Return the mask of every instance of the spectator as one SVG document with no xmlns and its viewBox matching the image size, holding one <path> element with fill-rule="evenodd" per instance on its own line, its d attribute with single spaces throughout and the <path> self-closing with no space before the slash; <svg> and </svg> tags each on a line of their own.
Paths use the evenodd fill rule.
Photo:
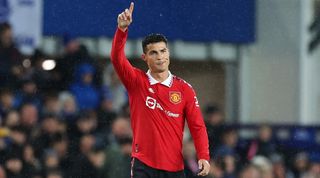
<svg viewBox="0 0 320 178">
<path fill-rule="evenodd" d="M 72 153 L 77 153 L 79 152 L 80 144 L 81 137 L 82 137 L 85 135 L 91 135 L 96 134 L 97 128 L 97 122 L 96 117 L 92 117 L 90 113 L 88 112 L 83 112 L 80 116 L 78 120 L 76 122 L 74 130 L 69 130 L 68 136 L 73 139 L 71 139 L 69 140 L 70 150 Z"/>
<path fill-rule="evenodd" d="M 83 115 L 81 115 L 77 122 L 77 127 L 79 136 L 81 136 L 85 134 L 94 134 L 96 132 L 97 126 L 97 120 L 96 115 L 94 111 L 86 111 L 88 112 L 84 112 Z"/>
<path fill-rule="evenodd" d="M 208 104 L 206 108 L 204 113 L 205 115 L 206 125 L 208 134 L 209 142 L 209 147 L 210 155 L 211 157 L 215 156 L 213 154 L 215 149 L 222 144 L 221 142 L 223 131 L 224 133 L 224 119 L 221 112 L 218 108 L 218 107 L 212 104 Z"/>
<path fill-rule="evenodd" d="M 7 114 L 4 121 L 4 125 L 9 128 L 16 127 L 14 126 L 19 126 L 20 124 L 20 117 L 19 113 L 15 110 L 9 110 Z"/>
<path fill-rule="evenodd" d="M 69 140 L 69 148 L 71 152 L 70 154 L 72 154 L 78 150 L 79 135 L 78 122 L 81 122 L 77 120 L 79 116 L 78 110 L 76 104 L 74 96 L 71 93 L 67 92 L 61 92 L 59 95 L 59 105 L 60 109 L 59 110 L 59 114 L 64 120 L 67 126 L 67 134 L 70 138 L 74 138 Z M 83 115 L 79 118 L 81 119 L 81 117 L 86 117 L 86 114 L 80 114 Z"/>
<path fill-rule="evenodd" d="M 14 96 L 12 92 L 8 89 L 2 89 L 0 92 L 0 117 L 5 117 L 10 110 L 14 109 Z"/>
<path fill-rule="evenodd" d="M 100 104 L 100 106 L 98 110 L 98 128 L 100 131 L 106 133 L 104 134 L 109 134 L 111 128 L 111 124 L 115 119 L 117 116 L 116 112 L 114 111 L 112 107 L 112 103 L 111 100 L 107 99 L 103 96 L 102 100 Z"/>
<path fill-rule="evenodd" d="M 97 108 L 100 102 L 100 96 L 99 92 L 93 83 L 93 77 L 95 73 L 95 69 L 92 65 L 88 64 L 82 64 L 77 67 L 76 71 L 75 82 L 71 85 L 70 90 L 75 97 L 76 98 L 77 106 L 78 106 L 80 110 L 84 110 L 93 109 Z"/>
<path fill-rule="evenodd" d="M 270 158 L 273 168 L 274 178 L 294 178 L 294 176 L 293 174 L 285 164 L 283 159 L 281 155 L 279 154 L 273 153 L 275 154 L 271 154 Z"/>
<path fill-rule="evenodd" d="M 15 95 L 15 99 L 14 104 L 15 108 L 18 108 L 22 106 L 23 104 L 30 103 L 36 106 L 39 111 L 41 111 L 42 106 L 42 102 L 41 97 L 38 91 L 36 83 L 31 79 L 27 78 L 26 78 L 22 80 L 21 89 Z"/>
<path fill-rule="evenodd" d="M 9 141 L 10 141 L 9 134 L 10 133 L 8 128 L 4 127 L 0 127 L 0 155 L 5 155 L 7 154 L 7 150 L 10 144 Z M 0 156 L 0 168 L 1 166 L 5 161 L 6 157 L 4 156 Z"/>
<path fill-rule="evenodd" d="M 42 114 L 50 114 L 59 115 L 60 113 L 60 107 L 59 103 L 58 94 L 55 92 L 51 92 L 46 95 L 45 94 L 44 101 L 44 105 L 42 109 Z"/>
<path fill-rule="evenodd" d="M 128 96 L 126 90 L 120 80 L 112 65 L 108 65 L 105 69 L 103 73 L 103 88 L 102 92 L 105 100 L 109 101 L 111 104 L 111 106 L 112 110 L 118 113 L 120 112 L 122 108 L 128 101 Z"/>
<path fill-rule="evenodd" d="M 102 167 L 104 163 L 104 158 L 105 156 L 103 150 L 95 148 L 95 137 L 92 135 L 85 135 L 81 138 L 80 143 L 80 154 L 78 154 L 73 165 L 73 167 L 71 171 L 71 177 L 82 178 L 89 178 L 87 177 L 94 178 L 102 178 Z"/>
<path fill-rule="evenodd" d="M 0 178 L 7 178 L 4 168 L 0 165 Z"/>
<path fill-rule="evenodd" d="M 71 93 L 67 92 L 61 92 L 59 95 L 59 107 L 60 107 L 59 111 L 59 115 L 66 120 L 67 124 L 71 127 L 72 127 L 75 125 L 75 121 L 77 117 L 78 110 L 74 96 Z"/>
<path fill-rule="evenodd" d="M 27 137 L 26 132 L 24 128 L 20 126 L 16 126 L 16 127 L 11 128 L 10 133 L 10 143 L 11 143 L 7 149 L 7 154 L 13 154 L 19 157 L 20 159 L 21 157 L 22 159 L 24 146 L 27 142 Z"/>
<path fill-rule="evenodd" d="M 6 174 L 8 178 L 24 178 L 25 173 L 23 171 L 23 163 L 20 157 L 17 156 L 13 154 L 9 155 L 5 162 Z"/>
<path fill-rule="evenodd" d="M 51 149 L 52 142 L 53 142 L 55 138 L 62 134 L 64 134 L 62 130 L 61 131 L 60 123 L 59 119 L 54 115 L 45 115 L 41 123 L 41 129 L 38 136 L 33 140 L 37 153 L 41 153 L 41 151 L 47 149 Z M 38 155 L 39 157 L 43 155 Z"/>
<path fill-rule="evenodd" d="M 64 50 L 64 54 L 62 58 L 57 60 L 57 65 L 55 71 L 58 74 L 60 83 L 59 85 L 61 90 L 63 90 L 68 89 L 76 76 L 75 75 L 77 66 L 83 63 L 87 63 L 91 65 L 94 65 L 94 61 L 90 56 L 87 49 L 84 45 L 80 44 L 79 40 L 75 38 L 69 36 L 65 36 L 64 41 L 65 46 Z"/>
<path fill-rule="evenodd" d="M 37 157 L 35 155 L 33 147 L 29 144 L 28 144 L 24 146 L 23 153 L 23 161 L 24 167 L 25 177 L 31 177 L 35 176 L 41 172 L 41 164 Z"/>
<path fill-rule="evenodd" d="M 120 178 L 127 178 L 130 174 L 131 166 L 130 162 L 131 158 L 132 140 L 132 137 L 124 137 L 117 140 L 117 144 L 110 145 L 106 150 L 105 152 L 106 158 L 105 163 L 103 167 L 103 172 L 104 178 L 111 178 L 115 177 Z"/>
<path fill-rule="evenodd" d="M 238 136 L 236 130 L 231 127 L 226 129 L 222 136 L 222 145 L 217 148 L 215 154 L 214 161 L 223 171 L 223 178 L 234 178 L 236 175 L 237 168 L 236 166 L 239 161 L 240 158 L 236 148 L 238 141 Z M 235 161 L 238 160 L 238 162 Z"/>
<path fill-rule="evenodd" d="M 184 169 L 186 177 L 187 178 L 194 178 L 198 177 L 197 175 L 199 171 L 197 160 L 196 153 L 194 146 L 194 144 L 192 140 L 189 140 L 185 142 L 183 148 L 183 153 L 185 169 Z"/>
<path fill-rule="evenodd" d="M 34 135 L 32 134 L 37 131 L 39 128 L 37 127 L 39 118 L 38 117 L 38 112 L 37 108 L 34 104 L 28 103 L 24 104 L 23 104 L 20 109 L 20 118 L 21 126 L 25 128 L 27 132 L 28 136 Z"/>
<path fill-rule="evenodd" d="M 320 174 L 320 157 L 319 153 L 312 153 L 309 155 L 310 159 L 310 164 L 308 169 L 306 173 L 306 174 L 303 175 L 302 178 L 319 178 Z"/>
<path fill-rule="evenodd" d="M 273 142 L 272 137 L 272 128 L 268 125 L 262 125 L 259 129 L 259 134 L 257 139 L 252 141 L 249 146 L 248 156 L 247 156 L 249 161 L 250 160 L 256 155 L 260 155 L 265 157 L 269 157 L 271 153 L 275 153 L 277 151 L 276 148 L 276 144 Z"/>
<path fill-rule="evenodd" d="M 208 177 L 213 178 L 211 177 L 216 178 L 223 178 L 224 172 L 219 164 L 218 166 L 217 163 L 213 161 L 211 161 L 210 164 L 211 165 L 210 172 L 208 176 Z"/>
<path fill-rule="evenodd" d="M 69 154 L 68 145 L 68 140 L 66 136 L 61 134 L 59 134 L 53 139 L 51 148 L 56 152 L 59 160 L 59 167 L 64 174 L 65 177 L 68 177 L 70 174 L 70 170 L 72 166 L 73 162 L 72 163 L 73 156 L 70 152 Z"/>
<path fill-rule="evenodd" d="M 261 173 L 261 178 L 273 178 L 273 175 L 272 164 L 269 159 L 263 156 L 255 156 L 251 161 L 252 165 L 257 166 Z"/>
<path fill-rule="evenodd" d="M 13 41 L 13 34 L 12 30 L 11 25 L 5 22 L 0 24 L 0 67 L 1 65 L 0 72 L 0 80 L 1 86 L 14 87 L 16 87 L 16 82 L 21 76 L 22 72 L 22 68 L 21 66 L 22 62 L 22 57 L 20 53 L 16 47 Z"/>
<path fill-rule="evenodd" d="M 228 127 L 222 135 L 222 144 L 216 148 L 216 150 L 213 158 L 215 159 L 219 159 L 219 157 L 223 157 L 225 155 L 232 155 L 238 157 L 236 148 L 238 141 L 238 136 L 237 132 L 234 128 L 230 127 Z"/>
<path fill-rule="evenodd" d="M 130 126 L 130 121 L 127 119 L 123 117 L 119 117 L 113 122 L 112 127 L 112 132 L 109 136 L 109 144 L 115 144 L 119 143 L 117 141 L 118 139 L 132 137 L 132 132 Z"/>
<path fill-rule="evenodd" d="M 240 173 L 239 174 L 239 178 L 262 178 L 261 172 L 260 171 L 258 167 L 251 164 L 248 165 L 242 169 Z"/>
<path fill-rule="evenodd" d="M 296 154 L 293 161 L 293 173 L 295 178 L 301 178 L 306 172 L 309 166 L 309 161 L 307 153 L 303 152 L 299 152 L 301 153 Z"/>
<path fill-rule="evenodd" d="M 63 173 L 61 171 L 57 170 L 51 170 L 50 172 L 49 170 L 45 177 L 46 178 L 63 178 Z"/>
<path fill-rule="evenodd" d="M 57 154 L 54 150 L 50 149 L 46 149 L 48 150 L 45 150 L 42 159 L 43 157 L 43 170 L 42 168 L 43 175 L 45 175 L 49 172 L 55 170 L 60 170 L 59 163 L 59 159 Z"/>
</svg>

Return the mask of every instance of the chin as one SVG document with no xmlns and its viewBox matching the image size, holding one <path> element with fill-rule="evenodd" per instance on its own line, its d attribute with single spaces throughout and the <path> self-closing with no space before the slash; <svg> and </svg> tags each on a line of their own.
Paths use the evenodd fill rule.
<svg viewBox="0 0 320 178">
<path fill-rule="evenodd" d="M 157 72 L 160 73 L 168 71 L 167 69 L 158 69 Z"/>
</svg>

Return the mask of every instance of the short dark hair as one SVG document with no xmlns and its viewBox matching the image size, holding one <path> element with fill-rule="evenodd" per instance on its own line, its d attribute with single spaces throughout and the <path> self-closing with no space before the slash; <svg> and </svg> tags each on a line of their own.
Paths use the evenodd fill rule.
<svg viewBox="0 0 320 178">
<path fill-rule="evenodd" d="M 0 34 L 2 35 L 3 32 L 9 29 L 11 29 L 11 25 L 7 22 L 2 22 L 4 23 L 0 23 Z"/>
<path fill-rule="evenodd" d="M 143 39 L 142 44 L 143 52 L 146 53 L 147 49 L 147 45 L 150 44 L 154 43 L 163 42 L 167 45 L 168 42 L 166 37 L 164 35 L 160 34 L 150 34 L 148 35 Z"/>
</svg>

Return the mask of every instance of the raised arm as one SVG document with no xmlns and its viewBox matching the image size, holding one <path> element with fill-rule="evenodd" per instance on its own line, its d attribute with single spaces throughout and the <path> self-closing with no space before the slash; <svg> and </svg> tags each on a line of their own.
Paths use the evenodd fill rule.
<svg viewBox="0 0 320 178">
<path fill-rule="evenodd" d="M 122 13 L 119 14 L 117 19 L 118 25 L 118 27 L 115 34 L 112 45 L 111 54 L 111 61 L 119 77 L 127 89 L 134 85 L 134 81 L 136 81 L 136 69 L 131 65 L 126 57 L 124 52 L 128 34 L 128 28 L 129 26 L 132 22 L 132 13 L 134 8 L 134 4 L 132 3 L 131 2 L 129 9 L 125 9 Z"/>
</svg>

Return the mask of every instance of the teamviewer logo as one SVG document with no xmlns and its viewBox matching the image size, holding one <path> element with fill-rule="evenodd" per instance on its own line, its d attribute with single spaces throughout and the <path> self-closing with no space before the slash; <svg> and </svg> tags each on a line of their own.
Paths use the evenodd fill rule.
<svg viewBox="0 0 320 178">
<path fill-rule="evenodd" d="M 150 108 L 151 109 L 155 109 L 156 105 L 156 99 L 155 99 L 151 97 L 147 96 L 146 101 L 146 106 Z"/>
</svg>

